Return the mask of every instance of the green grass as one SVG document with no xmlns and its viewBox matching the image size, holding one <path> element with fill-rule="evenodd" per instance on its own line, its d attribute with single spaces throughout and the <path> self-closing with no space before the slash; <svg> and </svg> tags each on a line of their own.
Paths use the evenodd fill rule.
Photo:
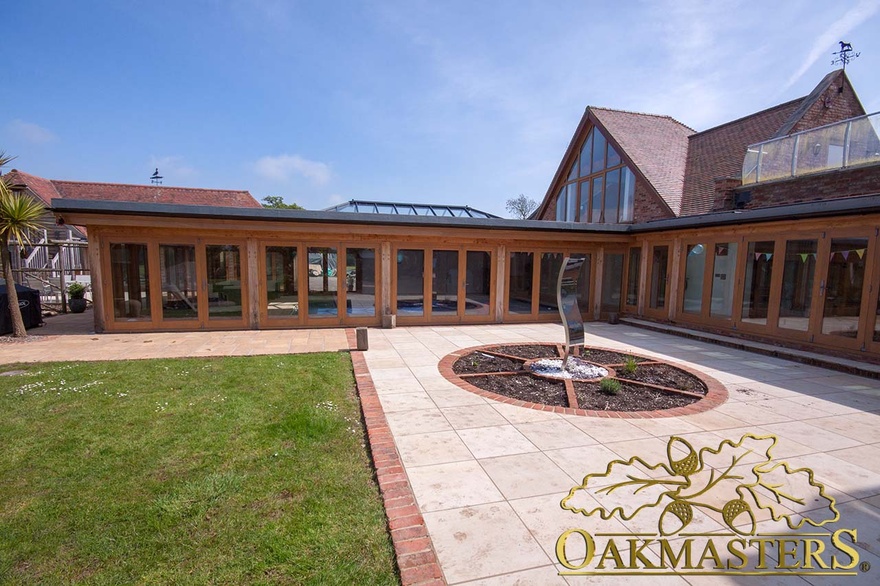
<svg viewBox="0 0 880 586">
<path fill-rule="evenodd" d="M 210 359 L 184 359 L 4 366 L 0 370 L 23 369 L 28 373 L 0 378 L 0 582 L 16 584 L 178 584 L 397 584 L 398 580 L 384 513 L 365 449 L 349 356 L 339 353 Z"/>
</svg>

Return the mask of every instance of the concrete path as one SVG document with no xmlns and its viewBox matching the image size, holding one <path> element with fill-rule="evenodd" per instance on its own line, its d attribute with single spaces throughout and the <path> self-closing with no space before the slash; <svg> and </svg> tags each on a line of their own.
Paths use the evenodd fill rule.
<svg viewBox="0 0 880 586">
<path fill-rule="evenodd" d="M 370 331 L 370 349 L 364 356 L 445 577 L 449 584 L 746 584 L 880 584 L 880 381 L 872 380 L 622 325 L 589 324 L 587 344 L 665 356 L 667 360 L 687 364 L 723 382 L 730 395 L 728 402 L 712 411 L 683 417 L 647 419 L 602 419 L 549 413 L 488 400 L 459 388 L 441 376 L 437 367 L 440 358 L 459 349 L 491 343 L 561 341 L 564 335 L 558 324 L 404 328 Z M 837 502 L 841 521 L 810 530 L 823 533 L 839 528 L 858 528 L 860 558 L 875 569 L 852 577 L 761 576 L 561 577 L 555 549 L 557 539 L 567 528 L 622 534 L 657 531 L 657 518 L 604 521 L 563 510 L 559 501 L 589 473 L 603 471 L 609 461 L 638 455 L 652 462 L 666 461 L 669 435 L 685 437 L 695 448 L 716 447 L 725 439 L 738 440 L 744 433 L 774 434 L 780 438 L 773 455 L 797 467 L 809 467 Z M 720 514 L 696 510 L 688 531 L 723 534 L 727 531 Z M 791 532 L 760 509 L 757 514 L 759 532 Z M 578 552 L 574 538 L 568 552 L 574 559 Z M 644 550 L 657 560 L 657 545 Z M 758 552 L 754 546 L 746 551 L 751 559 Z"/>
</svg>

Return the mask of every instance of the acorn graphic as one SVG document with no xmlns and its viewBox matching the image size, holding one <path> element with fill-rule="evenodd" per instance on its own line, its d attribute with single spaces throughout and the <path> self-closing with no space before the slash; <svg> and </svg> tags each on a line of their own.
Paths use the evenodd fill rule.
<svg viewBox="0 0 880 586">
<path fill-rule="evenodd" d="M 661 535 L 666 536 L 677 533 L 686 527 L 693 520 L 693 508 L 691 504 L 684 501 L 674 500 L 666 506 L 661 514 L 659 521 L 659 528 Z"/>
<path fill-rule="evenodd" d="M 672 471 L 677 475 L 687 477 L 697 471 L 699 464 L 699 459 L 697 454 L 691 445 L 686 441 L 677 437 L 672 437 L 667 445 L 667 455 Z M 677 460 L 673 460 L 673 447 L 676 442 L 681 443 L 686 448 L 688 453 L 684 458 Z"/>
<path fill-rule="evenodd" d="M 734 531 L 743 535 L 750 535 L 754 534 L 756 527 L 756 520 L 753 512 L 749 504 L 745 501 L 741 499 L 736 499 L 726 502 L 722 509 L 722 516 L 725 523 Z M 735 520 L 745 513 L 748 517 L 751 523 L 747 530 L 741 530 L 734 525 Z"/>
</svg>

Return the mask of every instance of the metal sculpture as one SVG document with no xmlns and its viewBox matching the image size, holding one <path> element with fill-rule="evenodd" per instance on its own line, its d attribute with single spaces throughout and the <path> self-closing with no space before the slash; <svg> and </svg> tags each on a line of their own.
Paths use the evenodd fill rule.
<svg viewBox="0 0 880 586">
<path fill-rule="evenodd" d="M 565 331 L 565 343 L 562 370 L 566 369 L 569 357 L 573 348 L 579 350 L 583 346 L 585 339 L 584 325 L 577 299 L 578 282 L 581 270 L 587 260 L 588 255 L 574 255 L 564 257 L 558 278 L 557 287 L 557 301 L 560 314 Z"/>
</svg>

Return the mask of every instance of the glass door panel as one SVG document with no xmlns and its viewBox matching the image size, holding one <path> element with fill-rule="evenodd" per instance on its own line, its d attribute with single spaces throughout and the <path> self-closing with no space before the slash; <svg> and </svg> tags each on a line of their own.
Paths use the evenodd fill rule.
<svg viewBox="0 0 880 586">
<path fill-rule="evenodd" d="M 269 246 L 265 250 L 266 290 L 265 308 L 269 319 L 299 317 L 299 304 L 298 295 L 299 289 L 297 265 L 297 247 Z"/>
<path fill-rule="evenodd" d="M 198 320 L 198 304 L 196 262 L 195 245 L 160 245 L 160 277 L 162 285 L 162 320 Z"/>
<path fill-rule="evenodd" d="M 688 245 L 686 249 L 685 274 L 684 289 L 682 307 L 682 311 L 686 313 L 700 314 L 702 310 L 703 286 L 705 273 L 706 255 L 706 245 L 701 243 L 692 245 Z"/>
<path fill-rule="evenodd" d="M 639 282 L 641 258 L 641 248 L 634 247 L 630 248 L 627 272 L 627 287 L 625 303 L 628 306 L 635 306 L 638 304 Z"/>
<path fill-rule="evenodd" d="M 397 254 L 397 288 L 396 294 L 397 313 L 401 317 L 425 316 L 424 299 L 424 282 L 425 254 L 424 250 L 410 250 L 400 249 Z"/>
<path fill-rule="evenodd" d="M 737 260 L 738 243 L 716 243 L 713 264 L 713 273 L 710 308 L 710 317 L 731 318 L 734 290 L 734 282 Z"/>
<path fill-rule="evenodd" d="M 532 314 L 532 287 L 534 256 L 532 252 L 511 252 L 509 266 L 508 301 L 508 310 L 509 314 L 528 315 Z"/>
<path fill-rule="evenodd" d="M 143 244 L 110 243 L 111 283 L 113 299 L 113 316 L 118 321 L 151 321 L 151 313 L 149 291 L 148 246 Z"/>
<path fill-rule="evenodd" d="M 868 238 L 835 238 L 831 240 L 827 273 L 826 278 L 820 286 L 824 286 L 824 298 L 821 330 L 822 334 L 856 339 L 858 331 L 867 255 Z"/>
<path fill-rule="evenodd" d="M 338 317 L 338 282 L 337 273 L 338 269 L 337 256 L 337 249 L 333 247 L 308 247 L 307 253 L 309 281 L 308 292 L 308 316 L 312 318 L 331 318 Z"/>
<path fill-rule="evenodd" d="M 816 240 L 791 240 L 786 242 L 784 260 L 778 324 L 779 328 L 808 332 L 809 324 L 818 246 Z"/>
<path fill-rule="evenodd" d="M 539 297 L 539 314 L 549 314 L 558 313 L 557 294 L 557 284 L 560 270 L 562 266 L 563 257 L 563 253 L 543 253 L 541 256 Z"/>
<path fill-rule="evenodd" d="M 760 242 L 750 242 L 747 249 L 741 319 L 742 323 L 761 325 L 767 325 L 771 289 L 772 269 L 772 261 L 775 250 L 775 241 L 762 241 Z"/>
<path fill-rule="evenodd" d="M 665 298 L 667 289 L 668 271 L 668 263 L 669 249 L 667 245 L 655 246 L 652 248 L 651 267 L 651 278 L 649 308 L 654 309 L 661 309 L 665 308 Z"/>
<path fill-rule="evenodd" d="M 374 317 L 376 313 L 376 250 L 371 248 L 347 248 L 346 253 L 346 271 L 345 275 L 346 307 L 346 315 L 350 317 Z"/>
<path fill-rule="evenodd" d="M 604 257 L 602 284 L 601 311 L 604 313 L 614 313 L 620 311 L 621 303 L 621 294 L 623 273 L 624 257 L 624 253 L 606 253 Z"/>
<path fill-rule="evenodd" d="M 485 251 L 466 251 L 465 311 L 465 315 L 489 316 L 491 312 L 490 302 L 491 284 L 492 280 L 491 275 L 492 271 L 491 254 Z"/>
<path fill-rule="evenodd" d="M 207 245 L 205 249 L 206 255 L 208 306 L 208 320 L 229 319 L 241 319 L 243 315 L 242 308 L 241 266 L 239 247 L 235 245 Z"/>
<path fill-rule="evenodd" d="M 576 297 L 579 308 L 583 317 L 592 316 L 592 310 L 590 306 L 591 272 L 591 254 L 585 254 L 585 260 L 580 270 L 578 278 L 578 287 L 576 293 Z"/>
<path fill-rule="evenodd" d="M 442 250 L 434 250 L 432 264 L 432 316 L 458 316 L 459 281 L 458 276 L 458 263 L 459 255 L 458 251 Z"/>
</svg>

